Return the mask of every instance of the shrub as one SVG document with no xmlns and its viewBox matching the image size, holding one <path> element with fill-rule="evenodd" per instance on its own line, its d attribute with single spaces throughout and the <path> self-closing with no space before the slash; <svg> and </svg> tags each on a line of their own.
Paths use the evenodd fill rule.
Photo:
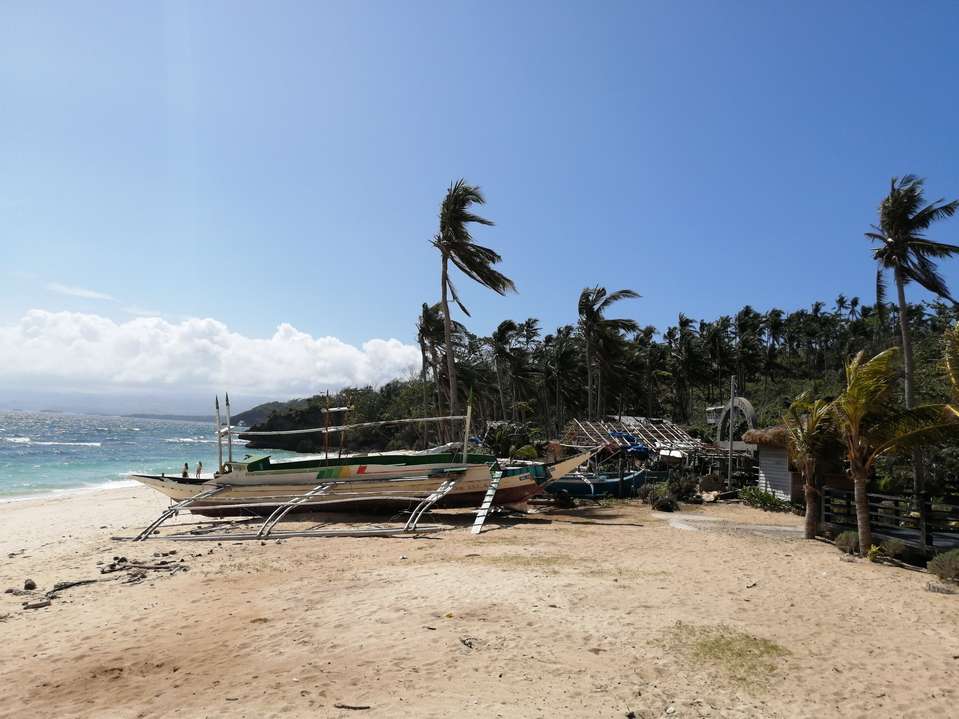
<svg viewBox="0 0 959 719">
<path fill-rule="evenodd" d="M 907 545 L 898 539 L 890 538 L 882 541 L 880 545 L 880 550 L 884 556 L 897 559 L 906 553 L 907 549 Z"/>
<path fill-rule="evenodd" d="M 647 500 L 651 507 L 659 511 L 665 511 L 670 512 L 679 509 L 678 501 L 671 491 L 668 482 L 661 482 L 652 485 L 647 495 Z"/>
<path fill-rule="evenodd" d="M 791 511 L 792 508 L 789 502 L 782 499 L 771 493 L 754 486 L 750 486 L 740 490 L 740 499 L 747 505 L 767 511 L 786 512 Z"/>
<path fill-rule="evenodd" d="M 846 530 L 839 534 L 836 538 L 834 543 L 839 550 L 847 554 L 854 554 L 858 552 L 859 546 L 859 540 L 857 531 Z"/>
<path fill-rule="evenodd" d="M 677 499 L 681 501 L 689 501 L 698 494 L 698 481 L 695 477 L 681 476 L 668 480 L 669 492 Z"/>
<path fill-rule="evenodd" d="M 959 547 L 936 555 L 927 565 L 928 570 L 944 581 L 950 581 L 959 582 Z"/>
<path fill-rule="evenodd" d="M 513 459 L 528 460 L 535 460 L 537 457 L 536 449 L 531 445 L 525 445 L 516 450 L 513 454 Z"/>
<path fill-rule="evenodd" d="M 647 502 L 653 487 L 653 483 L 646 482 L 638 487 L 636 491 L 636 495 L 642 502 Z"/>
</svg>

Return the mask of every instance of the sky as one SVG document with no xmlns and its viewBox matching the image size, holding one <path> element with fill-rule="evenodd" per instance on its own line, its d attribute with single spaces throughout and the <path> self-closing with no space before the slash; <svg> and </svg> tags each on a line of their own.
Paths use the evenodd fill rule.
<svg viewBox="0 0 959 719">
<path fill-rule="evenodd" d="M 574 320 L 577 295 L 586 286 L 635 289 L 643 298 L 617 306 L 622 315 L 665 329 L 680 313 L 710 319 L 743 307 L 794 309 L 844 294 L 872 301 L 875 268 L 864 237 L 892 176 L 913 173 L 926 177 L 928 199 L 959 197 L 956 133 L 959 5 L 949 2 L 522 2 L 262 2 L 50 3 L 33 1 L 0 4 L 0 282 L 0 406 L 41 402 L 71 406 L 70 395 L 143 397 L 143 408 L 192 411 L 201 396 L 228 389 L 247 398 L 296 396 L 346 384 L 384 382 L 416 371 L 415 323 L 421 304 L 438 300 L 440 258 L 430 243 L 445 188 L 460 176 L 483 189 L 494 225 L 474 234 L 503 255 L 502 270 L 516 282 L 518 294 L 502 297 L 459 278 L 470 330 L 485 336 L 504 318 L 539 317 L 546 332 Z M 934 239 L 959 243 L 959 218 L 935 228 Z M 959 263 L 945 263 L 944 276 L 959 286 Z"/>
</svg>

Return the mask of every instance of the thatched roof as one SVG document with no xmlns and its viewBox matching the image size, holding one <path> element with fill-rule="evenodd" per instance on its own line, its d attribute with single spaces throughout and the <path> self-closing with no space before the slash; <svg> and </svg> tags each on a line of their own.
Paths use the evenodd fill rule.
<svg viewBox="0 0 959 719">
<path fill-rule="evenodd" d="M 744 433 L 742 441 L 754 444 L 785 448 L 787 443 L 786 428 L 780 425 L 771 427 L 759 429 L 751 429 Z"/>
</svg>

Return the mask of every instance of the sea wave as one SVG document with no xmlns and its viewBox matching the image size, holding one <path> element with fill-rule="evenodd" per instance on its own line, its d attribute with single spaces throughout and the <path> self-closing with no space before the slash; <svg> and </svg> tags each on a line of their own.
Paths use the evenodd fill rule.
<svg viewBox="0 0 959 719">
<path fill-rule="evenodd" d="M 52 498 L 92 493 L 106 490 L 137 487 L 141 484 L 134 480 L 125 479 L 123 480 L 110 480 L 98 483 L 64 488 L 50 489 L 33 493 L 13 496 L 0 496 L 0 504 Z"/>
<path fill-rule="evenodd" d="M 102 442 L 77 442 L 55 441 L 36 441 L 29 437 L 4 437 L 4 441 L 17 444 L 29 444 L 39 446 L 75 446 L 98 447 L 102 446 Z"/>
<path fill-rule="evenodd" d="M 213 444 L 216 440 L 212 439 L 195 437 L 182 437 L 180 438 L 166 438 L 162 441 L 169 443 L 188 444 Z"/>
</svg>

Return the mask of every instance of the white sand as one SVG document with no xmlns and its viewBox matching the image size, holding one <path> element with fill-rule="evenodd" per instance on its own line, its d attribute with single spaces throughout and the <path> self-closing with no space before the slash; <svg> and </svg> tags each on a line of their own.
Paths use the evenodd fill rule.
<svg viewBox="0 0 959 719">
<path fill-rule="evenodd" d="M 0 505 L 0 588 L 19 587 L 28 576 L 46 590 L 56 581 L 100 577 L 96 562 L 118 555 L 144 558 L 175 548 L 192 570 L 131 585 L 109 581 L 67 590 L 47 608 L 23 611 L 20 596 L 0 595 L 0 715 L 4 717 L 452 717 L 624 717 L 629 709 L 641 717 L 959 717 L 959 596 L 929 593 L 927 574 L 841 559 L 829 545 L 797 539 L 800 518 L 729 506 L 692 511 L 685 518 L 693 530 L 674 528 L 644 507 L 631 505 L 537 517 L 475 537 L 462 528 L 427 539 L 301 539 L 266 543 L 115 543 L 109 536 L 147 523 L 167 502 L 147 489 L 120 490 Z M 676 621 L 709 627 L 725 625 L 776 643 L 788 652 L 749 682 L 738 681 L 719 664 L 697 661 L 673 642 Z M 337 709 L 334 704 L 369 706 L 369 710 Z"/>
</svg>

